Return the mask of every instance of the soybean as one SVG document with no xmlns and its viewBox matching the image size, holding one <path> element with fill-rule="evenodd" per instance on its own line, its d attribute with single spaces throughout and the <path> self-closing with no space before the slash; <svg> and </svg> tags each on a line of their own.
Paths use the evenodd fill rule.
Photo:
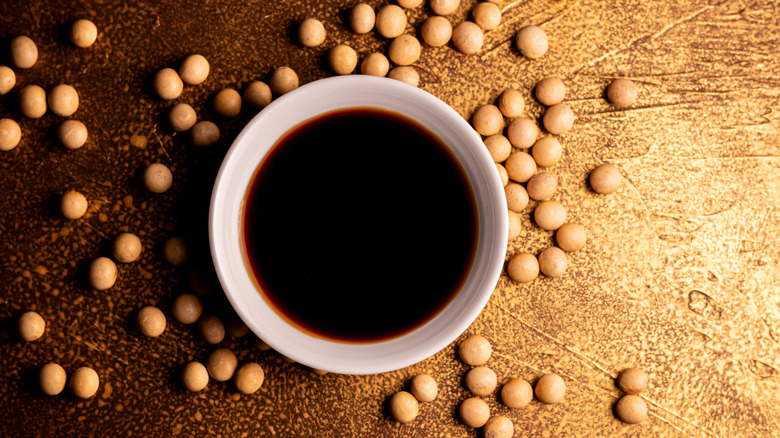
<svg viewBox="0 0 780 438">
<path fill-rule="evenodd" d="M 297 74 L 291 67 L 283 66 L 278 68 L 273 72 L 269 82 L 269 87 L 274 95 L 279 96 L 286 94 L 299 86 L 299 79 Z"/>
<path fill-rule="evenodd" d="M 522 185 L 511 182 L 504 187 L 507 206 L 510 210 L 519 213 L 523 211 L 527 206 L 529 202 L 529 196 L 526 189 Z"/>
<path fill-rule="evenodd" d="M 525 106 L 522 94 L 519 90 L 510 88 L 505 90 L 504 90 L 498 99 L 498 107 L 506 118 L 516 118 L 522 115 Z"/>
<path fill-rule="evenodd" d="M 45 320 L 37 312 L 29 311 L 21 315 L 17 321 L 17 329 L 20 336 L 24 341 L 31 342 L 40 339 L 44 334 L 46 326 Z"/>
<path fill-rule="evenodd" d="M 132 233 L 126 232 L 117 236 L 114 241 L 112 251 L 114 259 L 122 263 L 130 263 L 135 261 L 139 258 L 143 248 L 140 238 Z"/>
<path fill-rule="evenodd" d="M 621 372 L 618 378 L 618 386 L 627 394 L 636 395 L 646 390 L 648 386 L 649 378 L 646 372 L 640 368 L 628 368 Z"/>
<path fill-rule="evenodd" d="M 220 131 L 218 126 L 214 123 L 210 121 L 201 121 L 192 126 L 190 135 L 193 145 L 200 148 L 212 146 L 214 144 L 220 139 Z"/>
<path fill-rule="evenodd" d="M 74 190 L 69 190 L 62 195 L 60 205 L 60 211 L 65 218 L 73 220 L 81 218 L 86 213 L 88 206 L 87 198 L 82 194 Z"/>
<path fill-rule="evenodd" d="M 190 258 L 190 254 L 189 243 L 181 237 L 171 237 L 164 242 L 162 250 L 162 255 L 164 260 L 174 266 L 181 266 L 186 264 Z"/>
<path fill-rule="evenodd" d="M 298 38 L 301 43 L 302 44 L 307 47 L 315 47 L 320 45 L 325 41 L 326 31 L 322 22 L 314 18 L 307 18 L 300 23 L 298 30 Z"/>
<path fill-rule="evenodd" d="M 542 201 L 536 208 L 534 212 L 534 219 L 537 225 L 546 230 L 551 231 L 556 230 L 564 224 L 566 219 L 566 209 L 560 202 L 554 201 Z"/>
<path fill-rule="evenodd" d="M 420 80 L 419 74 L 413 67 L 407 66 L 399 66 L 394 68 L 389 72 L 388 77 L 397 80 L 401 81 L 413 86 L 418 87 Z"/>
<path fill-rule="evenodd" d="M 39 86 L 35 85 L 28 85 L 20 90 L 18 96 L 18 102 L 19 108 L 23 115 L 29 118 L 40 118 L 46 113 L 47 107 L 45 90 Z"/>
<path fill-rule="evenodd" d="M 248 85 L 244 92 L 243 97 L 246 103 L 254 107 L 263 108 L 271 103 L 272 99 L 272 93 L 270 87 L 265 82 L 259 81 L 254 81 Z"/>
<path fill-rule="evenodd" d="M 383 77 L 388 74 L 390 67 L 390 63 L 386 56 L 381 53 L 375 52 L 365 57 L 361 64 L 361 74 Z"/>
<path fill-rule="evenodd" d="M 87 127 L 81 122 L 77 120 L 66 120 L 57 128 L 57 137 L 61 144 L 68 149 L 77 149 L 81 147 L 86 143 L 88 135 Z"/>
<path fill-rule="evenodd" d="M 412 421 L 419 414 L 419 404 L 416 398 L 408 392 L 404 391 L 400 391 L 392 395 L 388 403 L 390 414 L 395 420 L 401 423 L 407 423 Z"/>
<path fill-rule="evenodd" d="M 613 165 L 609 163 L 605 163 L 600 165 L 591 172 L 589 179 L 590 184 L 594 191 L 600 194 L 610 194 L 616 192 L 622 181 L 622 176 L 617 168 Z"/>
<path fill-rule="evenodd" d="M 478 335 L 473 335 L 462 342 L 459 347 L 459 356 L 463 362 L 469 365 L 477 366 L 484 365 L 489 359 L 492 353 L 492 348 L 490 342 L 482 336 Z"/>
<path fill-rule="evenodd" d="M 539 379 L 536 385 L 535 392 L 536 396 L 541 402 L 549 404 L 557 404 L 564 398 L 566 386 L 564 380 L 556 374 L 552 373 L 545 375 Z"/>
<path fill-rule="evenodd" d="M 573 223 L 566 223 L 559 228 L 556 232 L 556 242 L 561 249 L 568 252 L 574 252 L 584 248 L 586 241 L 586 229 L 581 225 Z"/>
<path fill-rule="evenodd" d="M 440 47 L 445 45 L 451 39 L 453 31 L 453 27 L 447 18 L 440 16 L 431 16 L 425 20 L 421 27 L 421 35 L 426 44 L 433 47 Z"/>
<path fill-rule="evenodd" d="M 622 397 L 618 402 L 615 409 L 617 415 L 620 419 L 622 421 L 629 424 L 637 424 L 647 419 L 647 415 L 648 415 L 646 402 L 638 396 L 629 394 Z"/>
<path fill-rule="evenodd" d="M 338 44 L 329 50 L 328 55 L 328 60 L 331 70 L 338 75 L 344 75 L 351 74 L 357 66 L 357 52 L 352 48 L 344 44 Z"/>
<path fill-rule="evenodd" d="M 483 434 L 485 438 L 511 438 L 514 433 L 514 427 L 512 421 L 508 418 L 504 416 L 495 416 L 490 418 L 484 427 Z"/>
<path fill-rule="evenodd" d="M 67 117 L 75 113 L 78 108 L 79 102 L 78 92 L 71 86 L 66 84 L 59 84 L 51 89 L 48 95 L 48 108 L 55 114 L 63 117 Z"/>
<path fill-rule="evenodd" d="M 546 34 L 539 26 L 531 25 L 523 28 L 516 34 L 516 44 L 521 54 L 530 59 L 537 59 L 544 55 L 548 49 L 548 39 Z"/>
<path fill-rule="evenodd" d="M 485 139 L 484 143 L 494 162 L 499 163 L 503 162 L 511 155 L 512 149 L 512 145 L 506 137 L 500 134 L 494 134 Z"/>
<path fill-rule="evenodd" d="M 533 389 L 528 381 L 521 379 L 514 379 L 504 384 L 504 385 L 501 391 L 501 397 L 504 404 L 510 408 L 517 409 L 526 407 L 533 400 Z"/>
<path fill-rule="evenodd" d="M 11 60 L 14 65 L 19 68 L 26 69 L 30 68 L 38 61 L 38 50 L 36 45 L 33 40 L 26 36 L 17 36 L 11 40 L 10 45 Z"/>
<path fill-rule="evenodd" d="M 209 377 L 208 371 L 202 363 L 193 361 L 188 363 L 184 368 L 182 372 L 182 383 L 185 388 L 190 391 L 197 392 L 202 390 L 207 386 Z"/>
<path fill-rule="evenodd" d="M 199 54 L 192 54 L 185 58 L 180 65 L 179 72 L 181 80 L 191 85 L 197 85 L 203 83 L 208 77 L 210 70 L 210 66 L 206 58 Z"/>
<path fill-rule="evenodd" d="M 250 362 L 241 366 L 235 374 L 234 379 L 235 385 L 239 392 L 246 394 L 251 394 L 257 391 L 262 385 L 264 381 L 264 372 L 262 368 L 258 363 Z"/>
<path fill-rule="evenodd" d="M 89 367 L 81 367 L 72 373 L 70 380 L 70 388 L 74 395 L 83 399 L 88 399 L 95 395 L 99 386 L 99 377 L 96 371 Z"/>
<path fill-rule="evenodd" d="M 515 240 L 519 235 L 521 231 L 522 227 L 522 221 L 520 215 L 514 211 L 508 210 L 508 241 L 511 242 Z"/>
<path fill-rule="evenodd" d="M 206 342 L 212 344 L 218 344 L 225 338 L 225 330 L 224 325 L 220 319 L 213 315 L 206 315 L 199 319 L 198 326 L 200 332 Z"/>
<path fill-rule="evenodd" d="M 11 119 L 5 118 L 0 119 L 0 151 L 8 151 L 13 149 L 21 142 L 21 129 L 17 122 Z"/>
<path fill-rule="evenodd" d="M 185 293 L 178 296 L 174 301 L 172 307 L 172 312 L 175 319 L 181 323 L 186 324 L 191 324 L 196 322 L 201 317 L 203 309 L 201 302 L 194 294 Z"/>
<path fill-rule="evenodd" d="M 395 38 L 403 34 L 406 28 L 408 20 L 406 14 L 402 8 L 396 5 L 386 5 L 380 8 L 376 16 L 376 28 L 380 35 L 389 39 Z"/>
<path fill-rule="evenodd" d="M 507 272 L 511 279 L 519 283 L 529 283 L 538 277 L 540 270 L 538 258 L 527 252 L 522 252 L 513 256 L 510 260 L 507 266 Z"/>
<path fill-rule="evenodd" d="M 537 164 L 542 167 L 549 167 L 553 166 L 559 162 L 562 156 L 562 145 L 556 138 L 551 135 L 547 135 L 534 143 L 532 150 L 533 157 Z"/>
<path fill-rule="evenodd" d="M 544 114 L 543 121 L 544 126 L 547 131 L 553 134 L 561 134 L 566 132 L 572 128 L 574 121 L 574 113 L 568 105 L 562 103 L 558 103 L 547 109 Z"/>
<path fill-rule="evenodd" d="M 433 12 L 438 15 L 449 15 L 455 12 L 460 4 L 460 0 L 430 0 L 430 6 Z"/>
<path fill-rule="evenodd" d="M 501 23 L 501 12 L 498 6 L 495 4 L 487 2 L 482 3 L 478 3 L 472 10 L 472 15 L 476 24 L 484 30 L 493 30 Z"/>
<path fill-rule="evenodd" d="M 461 421 L 469 427 L 478 428 L 484 426 L 490 417 L 490 411 L 486 402 L 478 397 L 471 397 L 462 402 L 459 408 L 459 414 Z"/>
<path fill-rule="evenodd" d="M 484 42 L 484 35 L 482 29 L 473 22 L 465 21 L 459 24 L 453 29 L 452 40 L 456 48 L 461 52 L 465 54 L 473 54 L 477 52 L 481 49 Z"/>
<path fill-rule="evenodd" d="M 438 387 L 436 381 L 429 374 L 419 374 L 412 379 L 410 383 L 410 391 L 415 398 L 420 402 L 428 402 L 432 401 L 437 397 L 438 391 Z"/>
<path fill-rule="evenodd" d="M 545 172 L 541 172 L 531 177 L 527 183 L 527 190 L 529 198 L 539 201 L 545 201 L 551 199 L 558 185 L 556 177 L 552 174 Z"/>
<path fill-rule="evenodd" d="M 231 88 L 226 88 L 219 91 L 214 97 L 213 106 L 216 113 L 223 117 L 231 118 L 236 116 L 240 113 L 242 100 L 240 94 L 235 90 Z"/>
<path fill-rule="evenodd" d="M 3 95 L 7 93 L 15 86 L 16 82 L 16 76 L 12 69 L 4 65 L 0 65 L 0 95 Z"/>
<path fill-rule="evenodd" d="M 536 164 L 533 158 L 527 152 L 514 152 L 507 159 L 504 165 L 505 165 L 509 178 L 514 181 L 521 183 L 528 181 L 536 172 Z"/>
<path fill-rule="evenodd" d="M 153 88 L 159 97 L 166 100 L 171 100 L 177 98 L 181 95 L 183 88 L 183 82 L 178 73 L 171 68 L 163 68 L 155 74 L 153 81 Z"/>
<path fill-rule="evenodd" d="M 542 273 L 548 277 L 555 278 L 562 276 L 566 271 L 568 263 L 565 252 L 559 248 L 555 247 L 549 247 L 541 252 L 539 255 L 539 266 Z"/>
<path fill-rule="evenodd" d="M 489 394 L 496 388 L 497 382 L 497 377 L 494 371 L 489 368 L 482 366 L 474 367 L 466 374 L 465 381 L 466 387 L 474 394 L 480 396 Z"/>
<path fill-rule="evenodd" d="M 620 78 L 615 80 L 607 87 L 607 97 L 615 106 L 621 108 L 628 107 L 634 104 L 637 98 L 637 87 L 632 80 Z"/>
<path fill-rule="evenodd" d="M 350 26 L 355 33 L 362 34 L 370 32 L 374 27 L 376 20 L 376 15 L 372 7 L 365 3 L 359 3 L 351 9 L 349 16 L 349 22 Z"/>
<path fill-rule="evenodd" d="M 419 59 L 421 52 L 421 46 L 416 37 L 406 34 L 396 37 L 390 44 L 388 51 L 390 59 L 396 64 L 401 66 L 413 64 L 415 62 Z"/>
<path fill-rule="evenodd" d="M 67 378 L 65 370 L 58 363 L 51 362 L 42 367 L 39 373 L 39 386 L 44 394 L 53 396 L 62 392 L 66 384 L 66 380 Z"/>
<path fill-rule="evenodd" d="M 98 34 L 97 27 L 92 21 L 84 19 L 79 19 L 72 24 L 69 31 L 69 37 L 72 43 L 78 47 L 83 48 L 88 48 L 96 41 Z"/>
<path fill-rule="evenodd" d="M 565 96 L 566 90 L 564 83 L 561 79 L 553 77 L 549 77 L 541 80 L 536 87 L 535 94 L 540 103 L 547 106 L 551 106 L 562 102 Z"/>
<path fill-rule="evenodd" d="M 234 353 L 226 348 L 219 348 L 212 352 L 207 359 L 206 367 L 210 376 L 215 380 L 220 382 L 229 380 L 233 375 L 237 367 L 238 362 Z"/>
<path fill-rule="evenodd" d="M 169 122 L 174 130 L 179 132 L 186 131 L 192 128 L 197 121 L 197 115 L 194 109 L 188 103 L 176 103 L 170 110 L 168 116 Z"/>
<path fill-rule="evenodd" d="M 168 167 L 161 163 L 153 163 L 146 168 L 143 174 L 143 184 L 147 190 L 153 193 L 163 193 L 170 189 L 172 185 L 172 173 Z"/>
<path fill-rule="evenodd" d="M 501 133 L 505 125 L 503 116 L 499 108 L 494 105 L 488 104 L 477 108 L 472 117 L 472 124 L 474 128 L 480 135 L 489 136 Z"/>
<path fill-rule="evenodd" d="M 137 325 L 142 334 L 149 337 L 158 337 L 163 333 L 166 327 L 166 318 L 162 311 L 153 306 L 146 306 L 139 311 L 137 315 Z"/>
<path fill-rule="evenodd" d="M 535 122 L 528 118 L 523 117 L 512 120 L 507 129 L 507 136 L 514 147 L 521 148 L 530 148 L 536 141 L 539 133 L 539 129 Z"/>
<path fill-rule="evenodd" d="M 111 287 L 115 284 L 117 278 L 118 272 L 116 265 L 112 260 L 106 257 L 99 257 L 92 262 L 89 267 L 88 277 L 91 285 L 93 288 L 100 291 L 109 289 Z"/>
<path fill-rule="evenodd" d="M 503 186 L 505 187 L 509 183 L 509 179 L 508 174 L 505 167 L 500 163 L 496 163 L 496 168 Z"/>
</svg>

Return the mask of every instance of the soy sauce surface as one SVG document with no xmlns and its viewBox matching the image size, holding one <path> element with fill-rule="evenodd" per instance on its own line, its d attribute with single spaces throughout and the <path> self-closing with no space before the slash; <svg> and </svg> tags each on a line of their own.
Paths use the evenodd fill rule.
<svg viewBox="0 0 780 438">
<path fill-rule="evenodd" d="M 407 116 L 376 108 L 348 108 L 320 115 L 293 128 L 275 144 L 258 167 L 246 195 L 242 227 L 247 260 L 262 295 L 281 317 L 312 335 L 339 342 L 370 343 L 401 336 L 428 322 L 454 298 L 463 284 L 475 258 L 477 239 L 477 215 L 475 198 L 463 168 L 442 140 Z"/>
</svg>

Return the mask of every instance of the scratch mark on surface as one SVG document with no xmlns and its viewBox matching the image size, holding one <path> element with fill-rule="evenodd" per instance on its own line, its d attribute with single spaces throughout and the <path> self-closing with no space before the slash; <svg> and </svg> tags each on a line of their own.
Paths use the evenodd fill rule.
<svg viewBox="0 0 780 438">
<path fill-rule="evenodd" d="M 691 435 L 672 423 L 673 422 L 663 417 L 652 411 L 649 411 L 648 414 L 651 415 L 667 425 L 681 433 L 685 434 L 687 436 L 691 436 Z"/>
<path fill-rule="evenodd" d="M 508 11 L 513 8 L 520 5 L 520 4 L 524 3 L 524 0 L 513 0 L 515 1 L 510 1 L 503 4 L 500 9 L 502 14 L 502 15 L 507 11 Z"/>
<path fill-rule="evenodd" d="M 559 370 L 555 370 L 556 373 L 571 380 L 571 381 L 596 392 L 605 394 L 614 400 L 621 398 L 608 389 L 589 384 L 564 373 Z M 529 363 L 510 355 L 494 352 L 495 356 L 501 357 L 523 365 L 533 370 L 538 373 L 542 373 L 543 370 Z M 646 401 L 672 416 L 696 427 L 702 429 L 697 425 L 666 408 L 656 402 L 643 397 Z M 650 410 L 649 414 L 655 417 L 675 430 L 688 436 L 692 436 L 676 425 L 670 420 Z M 561 343 L 560 342 L 543 332 L 527 324 L 518 318 L 514 318 L 538 333 L 542 334 L 557 343 Z M 714 436 L 715 435 L 702 428 L 704 432 Z M 501 306 L 496 306 L 505 311 Z M 611 377 L 613 377 L 610 373 L 606 373 Z"/>
<path fill-rule="evenodd" d="M 618 376 L 608 370 L 603 366 L 594 358 L 590 357 L 584 353 L 549 334 L 529 324 L 521 318 L 502 306 L 496 304 L 497 308 L 505 313 L 525 326 L 557 344 L 577 357 L 582 361 L 589 364 L 594 368 L 602 372 L 614 380 Z"/>
<path fill-rule="evenodd" d="M 676 103 L 662 104 L 642 106 L 637 106 L 625 109 L 618 109 L 610 108 L 606 110 L 589 113 L 584 115 L 600 115 L 605 114 L 614 115 L 625 114 L 631 112 L 635 113 L 640 112 L 651 110 L 655 110 L 674 107 L 690 107 L 692 103 L 688 102 L 680 102 Z"/>
<path fill-rule="evenodd" d="M 603 366 L 598 363 L 596 359 L 592 358 L 575 348 L 570 346 L 551 335 L 529 324 L 519 317 L 502 306 L 495 304 L 497 308 L 530 329 L 548 339 L 573 354 L 584 363 L 589 363 L 594 368 L 600 371 L 611 378 L 616 379 L 617 375 L 609 371 Z M 694 427 L 711 436 L 716 436 L 715 434 L 690 420 L 652 400 L 643 397 L 649 403 L 677 419 Z M 597 389 L 600 391 L 607 391 L 602 388 L 598 388 L 567 376 L 575 382 L 592 389 Z M 684 433 L 681 429 L 673 425 L 670 421 L 659 416 L 657 417 L 672 427 Z M 536 367 L 526 364 L 533 369 L 537 369 Z M 518 361 L 525 364 L 524 362 Z"/>
<path fill-rule="evenodd" d="M 708 5 L 689 15 L 673 21 L 669 23 L 656 33 L 651 35 L 643 35 L 633 39 L 627 43 L 616 48 L 602 55 L 587 62 L 574 71 L 575 74 L 579 73 L 584 68 L 593 66 L 599 62 L 624 50 L 630 47 L 639 41 L 650 40 L 657 38 L 661 36 L 676 26 L 680 24 L 693 19 L 705 11 L 713 8 L 713 6 Z"/>
<path fill-rule="evenodd" d="M 514 35 L 500 41 L 496 44 L 485 51 L 480 57 L 480 61 L 485 61 L 488 57 L 492 55 L 494 51 L 507 45 L 511 45 L 515 37 Z"/>
<path fill-rule="evenodd" d="M 706 293 L 698 290 L 691 290 L 688 295 L 688 309 L 694 313 L 706 318 L 719 320 L 722 318 L 723 310 L 717 304 L 716 300 Z"/>
<path fill-rule="evenodd" d="M 768 331 L 769 338 L 774 342 L 772 343 L 778 344 L 780 341 L 779 341 L 776 333 L 774 327 L 772 327 L 766 319 L 765 317 L 760 317 L 760 319 L 763 323 L 767 329 Z"/>
<path fill-rule="evenodd" d="M 5 174 L 4 177 L 13 180 L 16 185 L 18 190 L 21 190 L 25 195 L 33 197 L 41 201 L 42 197 L 28 188 L 26 184 L 25 184 L 17 178 L 10 174 Z"/>
<path fill-rule="evenodd" d="M 701 426 L 688 419 L 673 411 L 663 406 L 655 401 L 643 396 L 641 396 L 647 403 L 677 419 L 682 421 L 711 436 L 717 436 L 716 434 Z M 656 417 L 665 421 L 671 425 L 671 423 L 656 414 L 653 413 Z"/>
<path fill-rule="evenodd" d="M 174 161 L 168 153 L 167 150 L 164 145 L 163 142 L 158 133 L 155 125 L 155 129 L 153 132 L 154 135 L 163 151 L 163 152 L 167 158 L 171 161 Z"/>
<path fill-rule="evenodd" d="M 107 239 L 108 239 L 108 236 L 104 233 L 87 222 L 84 222 L 84 226 L 85 225 L 90 228 L 102 237 L 102 238 Z"/>
<path fill-rule="evenodd" d="M 771 365 L 761 360 L 757 359 L 752 359 L 745 367 L 753 374 L 761 379 L 778 378 L 780 373 L 778 369 Z"/>
<path fill-rule="evenodd" d="M 739 55 L 758 56 L 773 57 L 772 53 L 768 53 L 760 51 L 748 50 L 724 49 L 720 49 L 709 47 L 701 47 L 689 46 L 685 48 L 693 52 L 700 51 L 698 52 L 715 53 L 724 53 L 732 55 Z"/>
<path fill-rule="evenodd" d="M 68 333 L 70 337 L 74 339 L 78 342 L 86 346 L 92 350 L 100 352 L 115 359 L 120 362 L 128 366 L 130 364 L 125 360 L 111 353 L 105 348 L 98 345 L 92 342 L 82 339 L 81 336 L 72 333 Z"/>
<path fill-rule="evenodd" d="M 570 3 L 569 3 L 562 9 L 546 20 L 538 24 L 538 26 L 541 26 L 548 23 L 552 23 L 556 21 L 565 15 L 566 12 L 578 2 L 575 1 Z"/>
<path fill-rule="evenodd" d="M 765 31 L 772 29 L 776 30 L 780 29 L 780 26 L 762 23 L 754 23 L 719 21 L 712 21 L 703 20 L 699 21 L 693 21 L 692 24 L 710 26 L 721 27 L 727 27 L 745 29 L 754 30 L 759 29 Z"/>
<path fill-rule="evenodd" d="M 504 358 L 509 360 L 513 362 L 519 363 L 539 373 L 543 372 L 542 371 L 541 369 L 529 363 L 515 357 L 497 352 L 492 353 L 496 356 Z"/>
<path fill-rule="evenodd" d="M 649 39 L 654 39 L 661 36 L 676 26 L 685 22 L 690 21 L 702 13 L 713 8 L 713 6 L 709 5 L 698 10 L 687 16 L 683 17 L 668 24 L 658 32 L 652 35 Z"/>
<path fill-rule="evenodd" d="M 104 56 L 104 60 L 102 64 L 101 63 L 101 67 L 104 67 L 108 65 L 110 60 L 110 56 L 112 53 L 112 49 L 110 46 L 106 52 L 105 52 Z"/>
</svg>

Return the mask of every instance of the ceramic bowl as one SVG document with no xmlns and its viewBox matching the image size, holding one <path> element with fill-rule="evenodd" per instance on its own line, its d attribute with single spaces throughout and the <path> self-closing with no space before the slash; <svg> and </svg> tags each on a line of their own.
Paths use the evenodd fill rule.
<svg viewBox="0 0 780 438">
<path fill-rule="evenodd" d="M 463 333 L 479 314 L 492 294 L 502 270 L 507 246 L 508 216 L 503 186 L 495 166 L 480 137 L 465 119 L 448 105 L 425 91 L 396 80 L 362 75 L 350 75 L 323 79 L 302 86 L 278 98 L 252 119 L 233 142 L 220 168 L 212 194 L 209 219 L 210 247 L 215 268 L 224 291 L 235 310 L 251 331 L 284 356 L 316 369 L 343 374 L 371 374 L 396 370 L 416 363 L 437 353 Z M 477 201 L 478 239 L 475 261 L 464 285 L 452 301 L 426 324 L 402 336 L 390 340 L 360 344 L 336 342 L 312 336 L 289 324 L 272 309 L 257 289 L 242 248 L 241 216 L 247 188 L 255 171 L 265 155 L 281 136 L 304 121 L 333 110 L 352 107 L 376 107 L 400 113 L 412 118 L 440 137 L 450 148 L 465 170 Z"/>
</svg>

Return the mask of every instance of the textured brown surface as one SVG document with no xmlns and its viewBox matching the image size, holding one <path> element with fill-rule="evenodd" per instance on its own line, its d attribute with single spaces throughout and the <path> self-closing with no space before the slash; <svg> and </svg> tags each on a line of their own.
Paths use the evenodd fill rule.
<svg viewBox="0 0 780 438">
<path fill-rule="evenodd" d="M 305 83 L 328 75 L 322 64 L 325 48 L 342 41 L 353 45 L 362 56 L 388 44 L 374 33 L 360 37 L 345 30 L 345 13 L 352 2 L 261 1 L 137 2 L 72 2 L 64 6 L 32 0 L 0 1 L 0 39 L 25 33 L 37 42 L 41 58 L 31 70 L 16 70 L 18 85 L 0 100 L 0 116 L 19 120 L 24 137 L 17 149 L 0 154 L 0 347 L 0 436 L 477 436 L 456 419 L 457 404 L 468 396 L 461 382 L 467 367 L 458 361 L 455 345 L 412 367 L 376 376 L 317 375 L 270 352 L 258 352 L 246 338 L 223 341 L 244 361 L 257 360 L 266 370 L 266 383 L 255 395 L 239 395 L 231 383 L 212 383 L 200 394 L 187 393 L 177 382 L 180 369 L 188 360 L 204 360 L 213 348 L 201 340 L 195 328 L 177 323 L 170 317 L 170 303 L 182 291 L 211 289 L 212 308 L 224 305 L 209 273 L 205 215 L 213 177 L 226 148 L 252 114 L 221 121 L 210 111 L 210 99 L 217 90 L 266 78 L 276 66 L 291 65 Z M 524 90 L 529 114 L 539 116 L 543 109 L 530 97 L 534 83 L 545 76 L 560 75 L 568 86 L 566 100 L 578 115 L 573 130 L 562 136 L 564 159 L 552 170 L 561 184 L 555 196 L 590 233 L 586 248 L 570 257 L 567 275 L 518 286 L 503 275 L 489 304 L 466 334 L 479 333 L 493 341 L 494 354 L 489 364 L 503 383 L 517 376 L 532 380 L 550 371 L 563 375 L 568 388 L 563 404 L 548 407 L 535 401 L 524 410 L 508 410 L 495 395 L 485 397 L 493 412 L 509 416 L 515 424 L 515 436 L 780 436 L 780 244 L 780 179 L 778 103 L 780 99 L 780 11 L 776 1 L 522 1 L 501 3 L 503 23 L 487 34 L 483 51 L 467 58 L 450 47 L 425 48 L 418 64 L 423 88 L 445 100 L 465 116 L 510 85 Z M 201 118 L 218 121 L 223 137 L 212 149 L 194 151 L 184 134 L 174 134 L 162 117 L 169 104 L 151 95 L 151 74 L 193 52 L 204 54 L 213 68 L 206 84 L 187 88 L 179 101 L 192 103 Z M 49 113 L 40 120 L 23 119 L 14 102 L 20 85 L 35 84 L 48 88 L 65 81 L 80 91 L 81 105 L 75 116 L 91 130 L 87 147 L 66 151 L 53 140 L 60 118 Z M 124 230 L 139 234 L 145 246 L 140 261 L 120 267 L 118 284 L 104 293 L 88 289 L 83 276 L 90 259 L 109 254 L 110 240 Z M 70 373 L 83 364 L 95 368 L 102 380 L 96 397 L 83 402 L 67 392 L 57 397 L 42 396 L 35 384 L 36 370 L 54 359 Z M 650 373 L 649 420 L 640 425 L 626 426 L 614 418 L 617 372 L 638 365 Z M 382 403 L 417 373 L 426 371 L 437 379 L 441 392 L 410 425 L 399 425 L 388 419 Z M 550 37 L 550 52 L 535 63 L 521 57 L 511 41 L 516 30 L 527 23 L 541 25 Z M 620 190 L 611 196 L 596 195 L 587 186 L 587 172 L 605 160 L 617 165 L 626 179 Z M 159 339 L 145 339 L 131 324 L 135 312 L 148 303 L 160 306 L 169 318 L 168 329 Z M 163 195 L 148 194 L 138 182 L 139 169 L 157 160 L 173 168 L 175 188 Z M 604 89 L 613 77 L 631 77 L 639 87 L 639 100 L 631 110 L 614 110 L 604 99 Z M 189 236 L 196 255 L 195 267 L 173 268 L 161 260 L 161 244 L 171 235 Z M 324 47 L 304 50 L 291 37 L 295 22 L 311 15 L 322 19 L 329 33 Z M 59 193 L 71 187 L 85 193 L 91 205 L 86 217 L 76 221 L 63 220 L 53 206 Z M 552 243 L 552 235 L 531 224 L 532 205 L 522 214 L 525 228 L 507 252 L 539 251 Z M 29 308 L 39 311 L 49 324 L 43 338 L 33 343 L 20 342 L 13 331 L 15 318 Z M 97 43 L 87 51 L 73 47 L 65 39 L 67 22 L 90 17 L 100 30 Z M 410 14 L 410 32 L 430 13 L 422 7 Z M 464 20 L 475 1 L 464 1 L 452 21 Z"/>
</svg>

